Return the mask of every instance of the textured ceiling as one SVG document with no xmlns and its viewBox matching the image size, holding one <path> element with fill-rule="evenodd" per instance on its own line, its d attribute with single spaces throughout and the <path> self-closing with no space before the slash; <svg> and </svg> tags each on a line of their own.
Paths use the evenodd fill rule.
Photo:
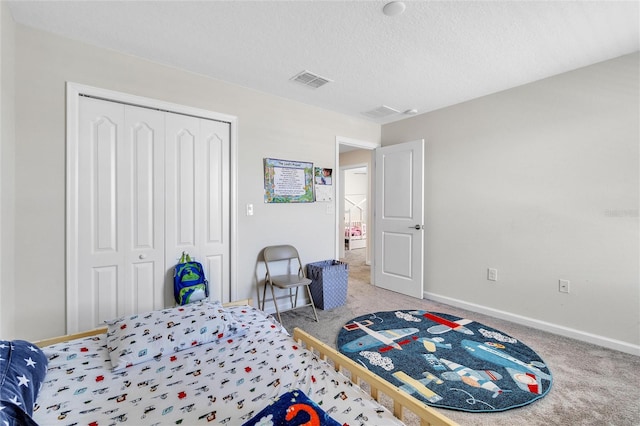
<svg viewBox="0 0 640 426">
<path fill-rule="evenodd" d="M 607 1 L 474 1 L 406 1 L 406 13 L 392 18 L 382 14 L 383 1 L 141 1 L 14 1 L 9 3 L 15 22 L 265 92 L 368 120 L 362 113 L 385 105 L 400 111 L 414 108 L 423 113 L 640 50 L 640 12 L 638 1 L 613 2 Z M 315 90 L 290 81 L 291 77 L 306 69 L 333 81 Z M 407 117 L 401 113 L 371 121 L 385 123 Z"/>
</svg>

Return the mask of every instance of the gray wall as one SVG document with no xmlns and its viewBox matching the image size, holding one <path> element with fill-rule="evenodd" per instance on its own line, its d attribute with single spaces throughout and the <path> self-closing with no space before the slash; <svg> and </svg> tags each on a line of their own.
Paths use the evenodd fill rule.
<svg viewBox="0 0 640 426">
<path fill-rule="evenodd" d="M 14 279 L 14 270 L 12 266 L 14 261 L 13 247 L 14 243 L 14 162 L 15 137 L 14 114 L 14 67 L 15 55 L 14 48 L 15 28 L 7 2 L 0 2 L 0 283 L 12 283 Z M 5 336 L 5 329 L 13 325 L 14 311 L 14 285 L 0 285 L 0 335 Z"/>
<path fill-rule="evenodd" d="M 426 168 L 425 199 L 426 213 L 425 290 L 429 297 L 468 308 L 522 321 L 589 340 L 591 333 L 622 347 L 640 344 L 639 243 L 639 57 L 636 53 L 464 103 L 383 126 L 382 131 L 383 146 L 422 138 L 426 141 L 425 164 Z M 558 279 L 571 280 L 570 294 L 558 292 Z M 499 269 L 498 282 L 486 281 L 488 267 Z"/>
<path fill-rule="evenodd" d="M 263 157 L 270 157 L 312 162 L 326 166 L 334 165 L 336 135 L 379 142 L 381 130 L 379 125 L 280 98 L 107 50 L 80 43 L 15 24 L 15 130 L 17 139 L 15 157 L 15 189 L 15 242 L 14 246 L 16 279 L 12 282 L 2 281 L 2 288 L 15 289 L 15 298 L 2 299 L 1 311 L 15 305 L 15 313 L 10 324 L 4 324 L 3 337 L 18 336 L 25 339 L 35 339 L 65 333 L 65 82 L 69 81 L 238 116 L 238 166 L 237 187 L 238 235 L 237 258 L 238 298 L 256 297 L 256 280 L 264 275 L 257 266 L 260 250 L 267 245 L 289 241 L 299 247 L 304 263 L 334 257 L 335 239 L 326 237 L 335 235 L 334 213 L 327 213 L 326 203 L 276 205 L 263 203 Z M 247 203 L 254 204 L 254 216 L 243 215 Z"/>
</svg>

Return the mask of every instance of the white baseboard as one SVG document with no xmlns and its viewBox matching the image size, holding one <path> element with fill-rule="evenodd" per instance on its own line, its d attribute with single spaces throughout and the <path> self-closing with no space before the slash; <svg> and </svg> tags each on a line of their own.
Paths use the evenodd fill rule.
<svg viewBox="0 0 640 426">
<path fill-rule="evenodd" d="M 524 325 L 555 334 L 594 344 L 633 355 L 640 356 L 640 345 L 636 345 L 602 336 L 577 330 L 559 325 L 495 309 L 432 293 L 424 292 L 424 298 L 463 309 L 488 315 L 501 319 Z"/>
<path fill-rule="evenodd" d="M 284 295 L 282 296 L 277 296 L 278 306 L 281 313 L 291 309 L 292 305 L 288 295 Z M 267 298 L 266 300 L 264 312 L 272 315 L 276 318 L 276 311 L 274 303 L 272 298 Z M 297 303 L 298 306 L 302 306 L 309 303 L 309 299 L 304 295 L 299 295 L 299 299 Z M 260 307 L 258 304 L 258 308 Z"/>
</svg>

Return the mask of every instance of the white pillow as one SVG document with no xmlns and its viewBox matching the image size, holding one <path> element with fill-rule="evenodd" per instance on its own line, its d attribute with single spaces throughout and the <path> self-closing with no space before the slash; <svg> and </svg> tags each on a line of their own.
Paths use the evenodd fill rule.
<svg viewBox="0 0 640 426">
<path fill-rule="evenodd" d="M 107 346 L 113 369 L 115 371 L 172 353 L 218 340 L 238 337 L 246 332 L 231 314 L 225 310 L 219 302 L 200 302 L 166 309 L 139 314 L 108 321 L 107 340 Z"/>
</svg>

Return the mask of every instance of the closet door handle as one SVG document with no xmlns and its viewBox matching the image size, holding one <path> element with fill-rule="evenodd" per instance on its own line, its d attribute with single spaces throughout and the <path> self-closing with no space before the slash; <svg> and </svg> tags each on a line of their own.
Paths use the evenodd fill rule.
<svg viewBox="0 0 640 426">
<path fill-rule="evenodd" d="M 139 260 L 140 258 L 141 260 L 146 258 L 146 255 L 144 254 L 140 254 L 139 256 Z"/>
<path fill-rule="evenodd" d="M 409 227 L 410 229 L 414 229 L 419 230 L 423 229 L 423 225 L 417 224 L 414 226 Z"/>
</svg>

